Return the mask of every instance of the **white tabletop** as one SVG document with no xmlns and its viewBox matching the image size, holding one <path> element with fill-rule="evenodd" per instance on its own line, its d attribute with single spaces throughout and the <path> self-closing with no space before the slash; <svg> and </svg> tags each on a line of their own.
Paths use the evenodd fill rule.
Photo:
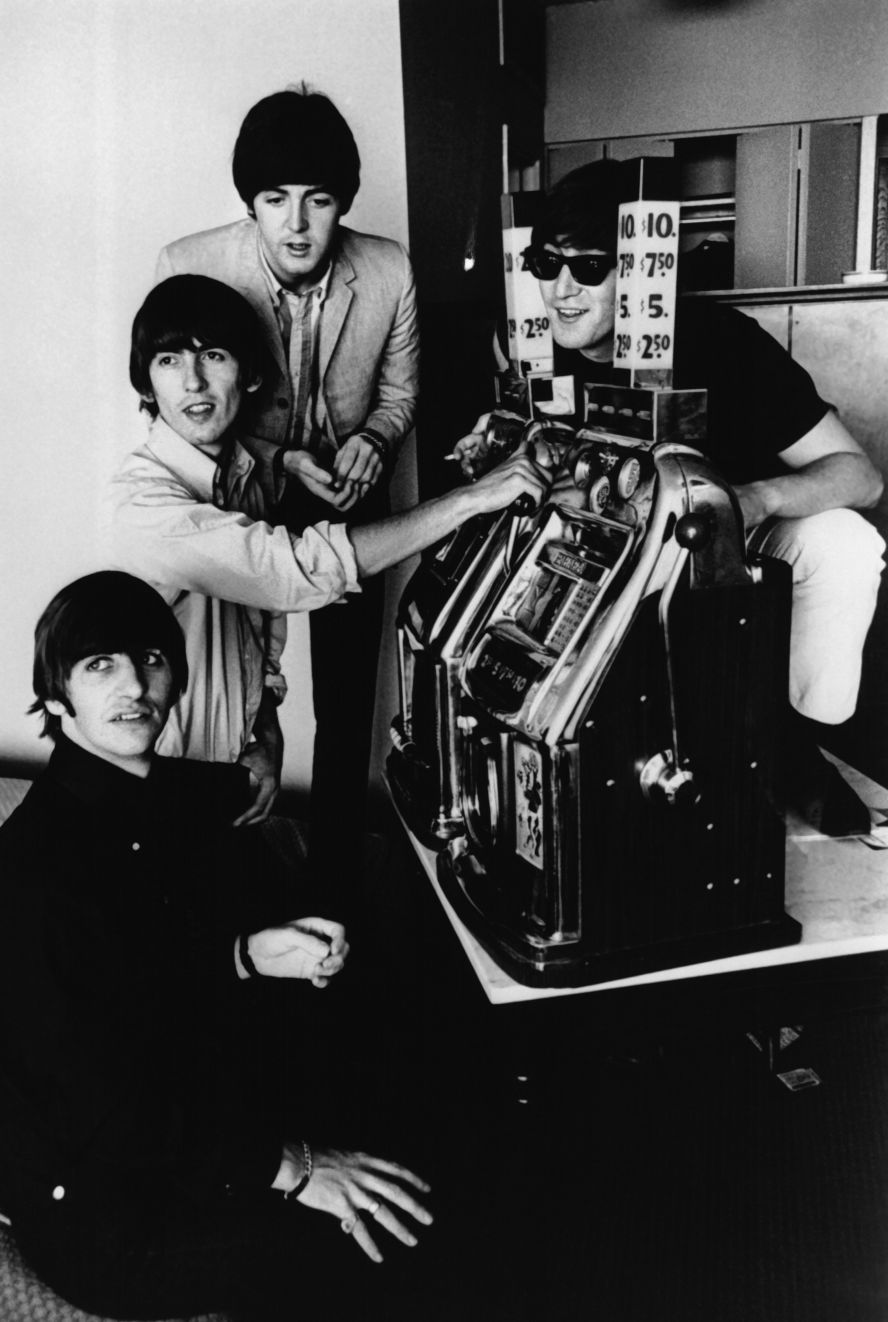
<svg viewBox="0 0 888 1322">
<path fill-rule="evenodd" d="M 875 848 L 859 839 L 832 839 L 813 833 L 801 823 L 789 822 L 787 835 L 785 908 L 802 926 L 802 937 L 799 943 L 577 987 L 541 988 L 522 985 L 501 969 L 459 918 L 440 886 L 437 875 L 437 853 L 422 845 L 404 823 L 408 837 L 444 911 L 489 1001 L 494 1004 L 516 1003 L 556 997 L 588 995 L 605 990 L 696 978 L 888 949 L 888 848 Z M 888 813 L 888 791 L 842 765 L 842 770 L 879 819 Z M 874 833 L 873 845 L 887 842 L 878 838 L 888 833 L 884 825 Z"/>
</svg>

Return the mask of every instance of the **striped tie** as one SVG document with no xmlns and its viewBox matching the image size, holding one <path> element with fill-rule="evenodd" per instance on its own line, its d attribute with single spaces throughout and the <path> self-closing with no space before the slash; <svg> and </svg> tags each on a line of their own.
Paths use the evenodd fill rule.
<svg viewBox="0 0 888 1322">
<path fill-rule="evenodd" d="M 314 295 L 308 293 L 297 300 L 296 318 L 293 314 L 293 298 L 287 297 L 285 301 L 290 318 L 290 328 L 288 350 L 288 363 L 290 378 L 294 388 L 294 407 L 291 420 L 290 440 L 297 448 L 308 447 L 313 431 L 311 413 L 313 339 L 311 319 Z"/>
</svg>

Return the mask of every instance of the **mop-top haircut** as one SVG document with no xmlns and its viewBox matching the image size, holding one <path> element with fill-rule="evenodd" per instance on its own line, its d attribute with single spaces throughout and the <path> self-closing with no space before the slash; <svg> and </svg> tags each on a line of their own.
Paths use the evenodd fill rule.
<svg viewBox="0 0 888 1322">
<path fill-rule="evenodd" d="M 596 250 L 613 253 L 616 249 L 619 205 L 626 200 L 625 192 L 627 185 L 626 174 L 620 163 L 613 160 L 601 160 L 579 167 L 562 178 L 552 189 L 544 200 L 542 212 L 532 232 L 531 245 L 536 249 L 548 244 L 582 250 Z"/>
<path fill-rule="evenodd" d="M 134 660 L 153 648 L 162 652 L 170 666 L 173 681 L 171 701 L 175 701 L 187 685 L 188 671 L 183 634 L 174 614 L 156 590 L 142 580 L 123 572 L 107 570 L 86 575 L 61 589 L 44 610 L 36 626 L 33 683 L 35 698 L 28 712 L 43 714 L 42 734 L 55 739 L 61 728 L 61 718 L 47 710 L 46 704 L 53 699 L 62 703 L 71 716 L 75 716 L 68 694 L 68 682 L 74 665 L 88 656 L 122 653 Z"/>
<path fill-rule="evenodd" d="M 251 214 L 255 197 L 260 193 L 289 185 L 313 185 L 330 192 L 338 201 L 343 214 L 349 210 L 360 183 L 360 158 L 354 138 L 346 121 L 331 101 L 324 95 L 306 90 L 304 86 L 272 94 L 254 105 L 244 119 L 234 148 L 232 165 L 235 187 Z"/>
<path fill-rule="evenodd" d="M 164 352 L 178 352 L 196 347 L 225 349 L 239 364 L 241 384 L 246 387 L 262 379 L 266 366 L 266 348 L 257 315 L 241 294 L 221 282 L 206 276 L 188 274 L 169 277 L 151 290 L 135 317 L 132 328 L 130 362 L 130 381 L 141 398 L 141 406 L 153 417 L 157 416 L 157 405 L 153 398 L 149 369 L 155 356 Z"/>
</svg>

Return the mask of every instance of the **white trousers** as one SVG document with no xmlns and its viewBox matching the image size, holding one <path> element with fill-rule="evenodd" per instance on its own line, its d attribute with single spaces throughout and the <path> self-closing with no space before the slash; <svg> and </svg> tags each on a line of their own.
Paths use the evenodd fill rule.
<svg viewBox="0 0 888 1322">
<path fill-rule="evenodd" d="M 790 702 L 799 713 L 816 721 L 835 725 L 849 718 L 854 712 L 860 682 L 862 651 L 875 608 L 885 548 L 883 538 L 859 515 L 847 509 L 835 509 L 804 518 L 772 520 L 755 531 L 750 540 L 751 548 L 790 563 L 793 577 L 790 655 Z"/>
</svg>

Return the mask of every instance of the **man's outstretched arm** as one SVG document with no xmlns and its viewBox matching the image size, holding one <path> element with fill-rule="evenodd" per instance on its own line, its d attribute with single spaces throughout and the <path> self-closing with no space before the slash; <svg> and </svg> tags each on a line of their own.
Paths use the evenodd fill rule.
<svg viewBox="0 0 888 1322">
<path fill-rule="evenodd" d="M 516 453 L 478 481 L 376 522 L 349 529 L 360 578 L 372 576 L 442 540 L 468 519 L 476 515 L 505 508 L 523 495 L 529 495 L 536 507 L 544 500 L 550 484 L 549 475 L 533 463 L 526 453 Z"/>
<path fill-rule="evenodd" d="M 477 482 L 380 521 L 346 530 L 345 524 L 324 522 L 298 535 L 236 510 L 221 509 L 196 495 L 181 479 L 162 468 L 149 453 L 136 452 L 111 484 L 109 562 L 144 577 L 171 600 L 181 591 L 191 591 L 264 610 L 289 613 L 319 608 L 358 588 L 358 578 L 372 576 L 443 539 L 472 515 L 504 508 L 526 492 L 537 504 L 547 493 L 550 478 L 524 454 L 514 455 Z M 285 469 L 293 452 L 284 452 Z"/>
</svg>

